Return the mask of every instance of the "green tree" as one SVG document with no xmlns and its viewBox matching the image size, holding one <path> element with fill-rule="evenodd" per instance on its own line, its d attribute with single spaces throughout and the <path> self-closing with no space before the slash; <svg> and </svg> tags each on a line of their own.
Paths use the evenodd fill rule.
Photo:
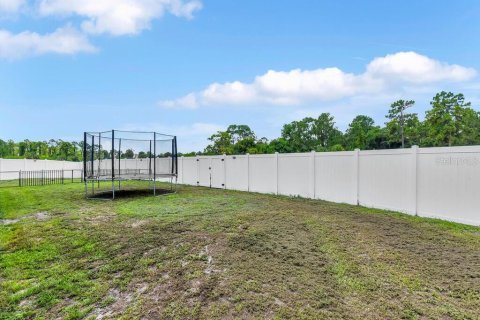
<svg viewBox="0 0 480 320">
<path fill-rule="evenodd" d="M 281 138 L 274 139 L 270 141 L 269 146 L 269 150 L 270 152 L 287 153 L 291 153 L 293 149 L 291 145 L 289 143 L 285 138 L 281 137 Z"/>
<path fill-rule="evenodd" d="M 374 120 L 367 116 L 363 115 L 359 115 L 354 118 L 350 124 L 345 134 L 345 138 L 347 146 L 347 149 L 354 150 L 352 149 L 358 148 L 363 150 L 384 148 L 386 145 L 386 137 L 385 130 L 382 130 L 379 126 L 375 126 Z"/>
<path fill-rule="evenodd" d="M 387 130 L 389 138 L 389 145 L 395 145 L 400 144 L 401 148 L 405 148 L 405 139 L 407 135 L 407 141 L 412 135 L 416 134 L 414 132 L 415 126 L 419 123 L 417 114 L 413 113 L 407 113 L 406 110 L 414 105 L 416 101 L 410 100 L 398 100 L 391 104 L 387 117 L 390 121 L 386 123 Z"/>
<path fill-rule="evenodd" d="M 436 94 L 430 104 L 432 108 L 426 112 L 425 124 L 427 128 L 428 137 L 427 144 L 434 146 L 446 146 L 459 145 L 468 140 L 468 134 L 470 128 L 466 127 L 473 118 L 474 111 L 470 108 L 471 102 L 466 102 L 463 94 L 457 94 L 443 91 Z"/>
<path fill-rule="evenodd" d="M 288 143 L 293 153 L 294 152 L 305 152 L 309 151 L 314 150 L 315 146 L 315 142 L 313 140 L 312 134 L 314 122 L 314 119 L 310 117 L 303 119 L 299 121 L 294 121 L 288 124 L 284 125 L 281 133 L 281 137 Z"/>
<path fill-rule="evenodd" d="M 134 151 L 132 149 L 128 149 L 124 152 L 123 156 L 124 158 L 129 159 L 133 159 L 135 154 L 134 155 Z"/>
<path fill-rule="evenodd" d="M 464 118 L 465 125 L 464 127 L 462 143 L 465 145 L 475 145 L 480 144 L 480 112 L 475 111 L 471 108 L 466 108 Z"/>
<path fill-rule="evenodd" d="M 0 139 L 0 158 L 4 158 L 8 156 L 9 156 L 8 151 L 7 141 L 6 143 L 4 140 Z"/>
<path fill-rule="evenodd" d="M 233 146 L 231 134 L 225 131 L 218 131 L 218 132 L 209 137 L 208 140 L 213 142 L 206 147 L 204 152 L 209 155 L 214 154 L 233 154 Z"/>
<path fill-rule="evenodd" d="M 248 153 L 253 154 L 264 154 L 273 153 L 275 152 L 271 147 L 269 142 L 267 138 L 263 137 L 262 138 L 257 140 L 254 148 L 250 148 L 248 151 Z"/>
<path fill-rule="evenodd" d="M 204 153 L 207 154 L 236 154 L 255 153 L 259 153 L 260 149 L 265 150 L 265 141 L 261 139 L 257 141 L 256 136 L 249 126 L 245 125 L 229 125 L 226 131 L 219 131 L 211 136 L 207 139 L 212 142 L 205 148 Z"/>
<path fill-rule="evenodd" d="M 327 151 L 333 146 L 342 143 L 342 133 L 335 126 L 334 118 L 328 113 L 322 113 L 317 119 L 308 117 L 298 121 L 294 121 L 283 126 L 282 133 L 282 138 L 289 143 L 293 153 L 294 152 L 306 152 L 314 150 L 317 151 Z"/>
<path fill-rule="evenodd" d="M 255 134 L 248 125 L 229 125 L 227 128 L 226 132 L 230 135 L 231 141 L 232 144 L 236 144 L 238 142 L 242 140 L 249 139 L 254 140 L 256 139 Z"/>
<path fill-rule="evenodd" d="M 313 133 L 317 142 L 317 145 L 314 150 L 319 151 L 326 151 L 331 149 L 332 147 L 342 143 L 343 133 L 335 127 L 334 117 L 327 113 L 323 113 L 314 121 Z"/>
</svg>

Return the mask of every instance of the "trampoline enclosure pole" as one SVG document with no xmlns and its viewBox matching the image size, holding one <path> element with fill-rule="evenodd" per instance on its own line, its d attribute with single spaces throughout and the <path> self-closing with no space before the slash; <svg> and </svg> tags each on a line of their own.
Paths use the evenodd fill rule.
<svg viewBox="0 0 480 320">
<path fill-rule="evenodd" d="M 98 158 L 98 175 L 100 175 L 101 169 L 102 152 L 101 147 L 101 133 L 99 133 L 98 144 L 99 144 L 98 153 L 99 151 Z M 100 179 L 98 179 L 98 185 L 97 183 L 98 189 L 100 186 Z M 92 169 L 93 167 L 93 162 L 92 164 Z"/>
<path fill-rule="evenodd" d="M 175 173 L 174 172 L 174 158 L 175 150 L 174 141 L 175 143 L 174 139 L 172 139 L 171 150 L 171 174 Z"/>
<path fill-rule="evenodd" d="M 84 136 L 83 151 L 83 179 L 86 184 L 86 154 L 87 134 L 88 133 L 84 132 Z"/>
<path fill-rule="evenodd" d="M 152 172 L 151 160 L 152 150 L 152 140 L 150 140 L 149 156 L 149 176 L 151 176 Z"/>
<path fill-rule="evenodd" d="M 94 167 L 94 151 L 95 153 L 94 148 L 94 137 L 92 134 L 91 145 L 91 155 L 90 159 L 91 165 L 90 163 L 91 170 L 91 172 L 92 170 L 91 175 L 93 175 Z"/>
<path fill-rule="evenodd" d="M 111 155 L 112 174 L 112 178 L 111 176 L 112 182 L 112 199 L 116 198 L 115 197 L 115 188 L 114 184 L 115 172 L 114 168 L 115 162 L 115 148 L 114 144 L 115 138 L 115 130 L 112 130 L 112 142 L 111 149 L 112 157 Z"/>
<path fill-rule="evenodd" d="M 178 173 L 178 157 L 177 142 L 177 138 L 175 135 L 174 140 L 174 147 L 175 153 L 174 151 L 175 161 L 175 169 L 174 173 L 177 177 Z"/>
<path fill-rule="evenodd" d="M 118 173 L 120 177 L 121 175 L 121 139 L 119 139 L 119 152 L 118 167 L 119 172 Z M 119 181 L 119 190 L 120 188 L 120 179 Z"/>
<path fill-rule="evenodd" d="M 154 155 L 153 159 L 154 169 L 154 197 L 156 194 L 156 133 L 154 133 Z"/>
</svg>

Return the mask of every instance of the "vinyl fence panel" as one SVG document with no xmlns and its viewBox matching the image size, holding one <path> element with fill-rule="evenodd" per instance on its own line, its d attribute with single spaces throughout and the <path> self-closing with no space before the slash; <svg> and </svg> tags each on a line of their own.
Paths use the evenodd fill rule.
<svg viewBox="0 0 480 320">
<path fill-rule="evenodd" d="M 417 178 L 418 186 L 418 190 L 417 211 L 420 216 L 433 217 L 461 222 L 469 224 L 480 225 L 480 147 L 453 147 L 451 148 L 437 148 L 419 149 L 418 158 L 418 174 Z"/>
<path fill-rule="evenodd" d="M 211 162 L 211 158 L 207 157 L 199 157 L 198 159 L 197 157 L 197 162 L 199 173 L 198 185 L 201 186 L 211 187 L 211 177 L 210 170 Z"/>
<path fill-rule="evenodd" d="M 357 191 L 355 175 L 356 175 L 356 171 L 355 152 L 327 152 L 323 153 L 315 153 L 315 198 L 329 201 L 342 203 L 357 204 Z"/>
<path fill-rule="evenodd" d="M 225 186 L 225 160 L 223 156 L 219 157 L 213 157 L 212 156 L 210 165 L 211 187 L 214 188 L 224 188 Z"/>
<path fill-rule="evenodd" d="M 242 155 L 240 156 L 228 156 L 225 158 L 226 174 L 225 180 L 226 182 L 226 188 L 234 190 L 247 191 L 249 190 L 249 155 Z"/>
<path fill-rule="evenodd" d="M 278 193 L 283 195 L 309 197 L 311 195 L 309 182 L 311 177 L 312 170 L 310 158 L 312 156 L 308 153 L 299 153 L 297 154 L 280 154 L 278 157 Z"/>
<path fill-rule="evenodd" d="M 249 159 L 250 163 L 249 168 L 249 181 L 250 183 L 249 190 L 254 192 L 265 193 L 276 193 L 275 185 L 276 181 L 275 174 L 276 176 L 276 169 L 274 165 L 276 155 L 250 155 Z"/>
<path fill-rule="evenodd" d="M 179 168 L 181 173 L 181 182 L 188 185 L 197 185 L 198 178 L 197 176 L 198 172 L 197 167 L 197 162 L 195 157 L 182 157 L 180 162 L 181 164 L 181 168 Z"/>
<path fill-rule="evenodd" d="M 364 206 L 385 209 L 389 209 L 406 213 L 415 214 L 415 193 L 414 195 L 415 181 L 414 166 L 415 160 L 410 149 L 396 150 L 370 151 L 359 152 L 359 204 Z"/>
</svg>

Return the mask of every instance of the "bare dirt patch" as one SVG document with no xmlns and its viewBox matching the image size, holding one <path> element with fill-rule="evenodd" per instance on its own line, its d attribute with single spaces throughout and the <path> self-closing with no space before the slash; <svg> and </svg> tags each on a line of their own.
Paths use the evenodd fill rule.
<svg viewBox="0 0 480 320">
<path fill-rule="evenodd" d="M 0 219 L 0 225 L 9 225 L 17 223 L 22 220 L 20 219 Z"/>
<path fill-rule="evenodd" d="M 0 219 L 0 225 L 9 225 L 17 223 L 23 220 L 30 219 L 36 220 L 39 221 L 44 221 L 50 219 L 51 215 L 47 212 L 39 212 L 27 215 L 14 219 Z"/>
</svg>

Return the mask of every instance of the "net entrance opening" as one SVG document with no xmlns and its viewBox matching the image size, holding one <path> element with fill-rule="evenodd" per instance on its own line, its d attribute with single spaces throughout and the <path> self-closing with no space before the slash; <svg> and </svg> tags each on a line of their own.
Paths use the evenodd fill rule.
<svg viewBox="0 0 480 320">
<path fill-rule="evenodd" d="M 178 171 L 177 140 L 175 136 L 151 132 L 141 132 L 113 130 L 101 132 L 84 132 L 84 150 L 83 155 L 85 192 L 87 197 L 92 198 L 100 195 L 105 198 L 105 193 L 113 199 L 120 193 L 125 194 L 127 190 L 132 193 L 132 190 L 151 190 L 152 195 L 163 194 L 164 182 L 169 182 L 171 191 L 173 188 L 173 183 L 177 181 Z M 142 186 L 138 183 L 125 183 L 128 181 L 142 181 L 146 183 Z M 125 189 L 128 184 L 130 189 Z"/>
</svg>

